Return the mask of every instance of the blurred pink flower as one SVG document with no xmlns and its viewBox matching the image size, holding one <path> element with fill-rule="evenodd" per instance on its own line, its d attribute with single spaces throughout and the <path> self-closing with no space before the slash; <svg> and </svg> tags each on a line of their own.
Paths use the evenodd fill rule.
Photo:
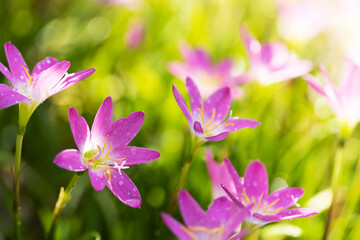
<svg viewBox="0 0 360 240">
<path fill-rule="evenodd" d="M 210 148 L 206 148 L 206 164 L 209 175 L 211 180 L 212 186 L 212 198 L 215 199 L 223 196 L 227 197 L 227 195 L 222 187 L 222 185 L 226 187 L 232 194 L 236 194 L 236 190 L 230 174 L 227 167 L 224 162 L 220 163 L 217 163 L 214 159 Z"/>
<path fill-rule="evenodd" d="M 308 217 L 319 213 L 312 209 L 302 208 L 288 209 L 293 206 L 299 206 L 297 201 L 304 193 L 303 189 L 286 187 L 273 192 L 269 196 L 268 193 L 269 189 L 267 172 L 265 166 L 259 161 L 254 161 L 249 164 L 245 172 L 243 179 L 239 178 L 238 174 L 229 160 L 225 158 L 225 163 L 232 178 L 236 191 L 236 195 L 232 194 L 224 185 L 224 189 L 229 196 L 240 209 L 252 206 L 251 214 L 247 217 L 246 221 L 259 225 L 264 225 L 268 223 L 304 217 Z"/>
<path fill-rule="evenodd" d="M 180 47 L 180 51 L 184 62 L 173 61 L 169 65 L 169 71 L 174 75 L 184 81 L 188 77 L 192 78 L 199 87 L 202 96 L 207 97 L 218 89 L 225 86 L 229 87 L 233 98 L 237 98 L 241 96 L 241 89 L 235 85 L 245 82 L 243 76 L 238 76 L 233 74 L 233 61 L 230 59 L 225 59 L 217 63 L 213 63 L 209 55 L 203 50 L 199 48 L 192 48 L 187 44 L 183 43 Z"/>
<path fill-rule="evenodd" d="M 283 0 L 278 2 L 279 17 L 278 24 L 278 30 L 281 36 L 283 36 L 285 39 L 297 41 L 304 41 L 308 40 L 312 38 L 329 26 L 332 17 L 331 12 L 331 5 L 329 1 L 309 0 Z"/>
<path fill-rule="evenodd" d="M 249 71 L 247 72 L 249 80 L 255 80 L 264 85 L 270 85 L 279 82 L 289 80 L 304 75 L 312 69 L 312 64 L 310 61 L 297 59 L 295 54 L 290 53 L 285 44 L 278 42 L 273 42 L 265 43 L 262 45 L 257 41 L 245 27 L 241 28 L 241 33 L 249 58 Z"/>
<path fill-rule="evenodd" d="M 125 34 L 125 43 L 128 49 L 135 49 L 141 45 L 143 43 L 145 35 L 145 26 L 144 22 L 140 21 L 136 21 L 138 22 L 132 22 L 129 26 Z"/>
<path fill-rule="evenodd" d="M 249 214 L 249 209 L 245 209 L 240 211 L 225 197 L 218 198 L 210 205 L 209 210 L 205 212 L 193 198 L 189 193 L 182 189 L 179 194 L 179 203 L 180 211 L 185 223 L 185 226 L 183 225 L 166 213 L 162 213 L 161 216 L 167 226 L 176 236 L 178 238 L 182 240 L 192 240 L 197 239 L 206 240 L 210 240 L 214 239 L 219 240 L 236 240 L 241 238 L 246 235 L 247 231 L 245 229 L 239 233 L 234 233 L 248 214 Z"/>
<path fill-rule="evenodd" d="M 224 87 L 218 90 L 210 96 L 204 101 L 201 96 L 199 90 L 191 78 L 187 78 L 186 83 L 186 87 L 190 98 L 191 114 L 183 97 L 173 84 L 173 92 L 175 99 L 187 120 L 191 131 L 199 138 L 204 141 L 220 141 L 226 138 L 230 132 L 236 131 L 240 129 L 248 127 L 253 128 L 261 124 L 253 119 L 243 119 L 236 117 L 231 117 L 231 112 L 229 117 L 226 121 L 225 119 L 229 111 L 230 111 L 231 101 L 230 91 L 228 87 Z"/>
<path fill-rule="evenodd" d="M 350 60 L 346 60 L 344 64 L 344 72 L 342 76 L 338 88 L 331 79 L 324 66 L 320 66 L 320 70 L 325 81 L 325 84 L 321 84 L 316 78 L 309 74 L 304 77 L 310 86 L 321 95 L 326 98 L 330 107 L 341 123 L 346 123 L 348 126 L 353 127 L 360 121 L 360 67 L 354 63 Z"/>
<path fill-rule="evenodd" d="M 149 149 L 132 146 L 126 146 L 138 133 L 144 121 L 144 112 L 133 112 L 126 118 L 121 118 L 112 123 L 113 113 L 113 104 L 110 96 L 104 100 L 97 113 L 91 131 L 85 119 L 79 115 L 76 109 L 70 107 L 69 114 L 69 121 L 73 136 L 78 149 L 67 149 L 62 151 L 55 157 L 54 162 L 59 167 L 76 172 L 88 170 L 89 176 L 93 187 L 96 191 L 100 191 L 106 186 L 120 200 L 131 207 L 138 208 L 141 206 L 141 198 L 137 188 L 128 176 L 122 171 L 132 165 L 139 164 L 155 160 L 160 156 L 159 152 Z"/>
<path fill-rule="evenodd" d="M 10 70 L 0 62 L 0 71 L 8 80 L 12 87 L 5 84 L 0 84 L 0 109 L 8 107 L 21 102 L 27 103 L 30 114 L 36 109 L 38 105 L 51 96 L 69 87 L 93 74 L 96 69 L 87 69 L 79 72 L 68 74 L 67 71 L 70 66 L 70 62 L 66 61 L 58 62 L 55 58 L 48 57 L 37 63 L 31 73 L 19 50 L 10 42 L 6 42 L 4 46 L 7 59 Z"/>
</svg>

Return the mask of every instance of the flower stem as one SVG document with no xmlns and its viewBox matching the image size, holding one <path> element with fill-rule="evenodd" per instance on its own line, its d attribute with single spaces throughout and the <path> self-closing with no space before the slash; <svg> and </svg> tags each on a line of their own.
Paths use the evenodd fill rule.
<svg viewBox="0 0 360 240">
<path fill-rule="evenodd" d="M 54 208 L 52 215 L 53 216 L 51 224 L 49 230 L 48 235 L 48 239 L 54 239 L 55 228 L 56 226 L 56 221 L 58 218 L 61 212 L 66 205 L 68 201 L 69 201 L 71 197 L 71 193 L 74 188 L 76 183 L 80 177 L 83 173 L 84 172 L 76 172 L 68 184 L 65 190 L 65 192 L 63 187 L 60 188 L 59 196 Z"/>
<path fill-rule="evenodd" d="M 177 204 L 177 200 L 178 194 L 180 190 L 183 186 L 187 175 L 194 158 L 195 155 L 198 150 L 204 142 L 202 141 L 197 141 L 194 138 L 191 145 L 191 149 L 183 166 L 181 172 L 179 179 L 175 188 L 171 195 L 170 200 L 168 207 L 168 211 L 167 211 L 170 215 L 175 211 Z"/>
<path fill-rule="evenodd" d="M 331 185 L 333 194 L 333 198 L 332 203 L 329 210 L 324 232 L 323 239 L 324 240 L 328 239 L 330 231 L 332 221 L 334 217 L 334 212 L 336 212 L 338 197 L 339 187 L 340 183 L 340 179 L 342 171 L 343 159 L 343 154 L 345 142 L 345 140 L 340 138 L 338 146 L 336 150 L 335 160 L 333 170 L 332 177 L 332 181 Z"/>
<path fill-rule="evenodd" d="M 16 146 L 15 155 L 14 167 L 13 184 L 14 191 L 13 202 L 14 224 L 14 239 L 21 239 L 21 225 L 20 212 L 19 214 L 20 208 L 20 184 L 21 164 L 21 157 L 23 138 L 25 133 L 26 127 L 19 124 L 17 132 Z"/>
</svg>

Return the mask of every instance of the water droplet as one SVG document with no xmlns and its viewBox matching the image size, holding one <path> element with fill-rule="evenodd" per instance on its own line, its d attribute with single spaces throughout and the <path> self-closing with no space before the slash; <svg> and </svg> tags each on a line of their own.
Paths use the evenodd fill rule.
<svg viewBox="0 0 360 240">
<path fill-rule="evenodd" d="M 119 183 L 120 187 L 121 186 L 125 183 L 124 182 L 120 180 Z"/>
<path fill-rule="evenodd" d="M 139 207 L 141 202 L 139 201 L 141 200 L 135 199 L 129 199 L 125 201 L 126 204 L 133 207 Z"/>
<path fill-rule="evenodd" d="M 136 189 L 138 188 L 134 187 L 131 189 L 135 192 L 138 190 Z"/>
<path fill-rule="evenodd" d="M 130 192 L 126 192 L 128 193 L 126 194 L 130 196 Z"/>
<path fill-rule="evenodd" d="M 49 65 L 50 61 L 49 58 L 48 60 L 47 58 L 46 63 L 48 63 Z"/>
<path fill-rule="evenodd" d="M 5 70 L 4 68 L 5 72 L 8 72 L 8 70 L 5 66 Z"/>
</svg>

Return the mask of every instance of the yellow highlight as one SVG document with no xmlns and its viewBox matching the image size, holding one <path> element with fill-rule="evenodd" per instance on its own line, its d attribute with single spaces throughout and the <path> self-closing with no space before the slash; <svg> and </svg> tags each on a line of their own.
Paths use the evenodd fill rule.
<svg viewBox="0 0 360 240">
<path fill-rule="evenodd" d="M 264 207 L 263 214 L 265 214 L 268 209 L 274 205 L 279 201 L 279 198 L 277 199 L 269 205 L 267 206 L 265 203 L 264 205 L 265 209 Z"/>
<path fill-rule="evenodd" d="M 204 125 L 205 124 L 204 121 L 204 106 L 202 102 L 201 107 L 201 109 L 199 108 L 196 109 L 200 112 L 202 120 L 202 124 Z"/>
<path fill-rule="evenodd" d="M 115 159 L 111 158 L 107 158 L 108 160 L 117 161 L 123 161 L 127 159 L 125 158 Z"/>
<path fill-rule="evenodd" d="M 23 65 L 22 67 L 25 71 L 25 72 L 29 79 L 31 84 L 33 84 L 34 83 L 31 77 L 31 76 L 27 70 Z M 34 80 L 36 80 L 35 77 Z"/>
<path fill-rule="evenodd" d="M 221 236 L 223 232 L 223 225 L 220 225 L 222 226 L 215 228 L 211 229 L 205 228 L 207 227 L 197 226 L 193 226 L 187 227 L 192 231 L 205 232 L 211 234 L 217 233 L 218 236 Z"/>
<path fill-rule="evenodd" d="M 112 146 L 112 142 L 111 142 L 107 153 L 105 157 L 106 160 L 110 152 Z"/>
<path fill-rule="evenodd" d="M 268 214 L 269 215 L 271 215 L 277 212 L 283 208 L 284 207 L 279 207 L 279 208 Z"/>
<path fill-rule="evenodd" d="M 257 206 L 256 211 L 259 211 L 260 204 L 263 196 L 263 192 L 262 192 L 259 199 Z"/>
<path fill-rule="evenodd" d="M 102 154 L 103 153 L 105 148 L 107 139 L 109 135 L 108 134 L 105 138 L 102 150 Z"/>
<path fill-rule="evenodd" d="M 210 122 L 205 125 L 204 128 L 206 128 L 211 125 L 211 123 L 214 121 L 216 110 L 214 107 L 213 111 Z"/>
<path fill-rule="evenodd" d="M 243 188 L 242 191 L 246 201 L 248 204 L 251 204 L 250 200 L 247 195 L 245 191 L 245 188 Z"/>
<path fill-rule="evenodd" d="M 110 169 L 107 168 L 106 171 L 109 179 L 111 182 L 111 176 Z M 109 166 L 109 165 L 106 161 L 105 164 L 108 168 Z"/>
<path fill-rule="evenodd" d="M 194 240 L 198 240 L 197 239 L 196 235 L 192 232 L 187 227 L 183 226 L 181 226 L 184 231 Z"/>
</svg>

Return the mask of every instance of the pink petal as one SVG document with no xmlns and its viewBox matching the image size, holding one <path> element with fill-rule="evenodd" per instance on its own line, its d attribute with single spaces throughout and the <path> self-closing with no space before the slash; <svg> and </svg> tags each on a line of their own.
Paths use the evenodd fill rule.
<svg viewBox="0 0 360 240">
<path fill-rule="evenodd" d="M 227 188 L 233 193 L 235 194 L 236 193 L 234 185 L 225 163 L 221 163 L 221 164 L 216 163 L 212 155 L 210 148 L 206 148 L 206 164 L 208 172 L 209 173 L 212 185 L 212 193 L 213 199 L 224 196 L 227 196 L 221 186 L 222 184 Z"/>
<path fill-rule="evenodd" d="M 204 138 L 204 140 L 209 141 L 219 141 L 223 140 L 228 136 L 229 132 L 223 132 L 219 134 L 214 136 Z"/>
<path fill-rule="evenodd" d="M 247 28 L 243 27 L 241 29 L 241 35 L 246 48 L 248 54 L 250 59 L 251 64 L 253 64 L 260 60 L 259 57 L 261 50 L 261 46 L 259 42 L 253 37 Z"/>
<path fill-rule="evenodd" d="M 192 121 L 192 118 L 188 109 L 185 101 L 183 97 L 180 93 L 175 86 L 174 84 L 173 87 L 173 92 L 175 99 L 181 110 L 185 116 L 189 124 L 191 125 Z"/>
<path fill-rule="evenodd" d="M 189 226 L 202 226 L 204 223 L 205 213 L 203 210 L 195 200 L 187 191 L 183 190 L 179 191 L 179 195 L 178 199 L 180 211 L 186 225 Z"/>
<path fill-rule="evenodd" d="M 68 150 L 64 150 L 55 156 L 54 163 L 58 166 L 65 169 L 76 172 L 81 171 L 83 171 L 87 169 L 87 167 L 84 162 L 83 159 L 81 152 L 76 149 L 66 149 Z"/>
<path fill-rule="evenodd" d="M 83 80 L 88 77 L 94 73 L 96 69 L 94 68 L 90 69 L 87 69 L 74 73 L 68 75 L 67 77 L 62 79 L 52 90 L 50 94 L 51 95 L 55 94 L 77 83 Z"/>
<path fill-rule="evenodd" d="M 274 83 L 288 80 L 302 76 L 309 72 L 312 68 L 312 64 L 310 61 L 304 60 L 297 60 L 296 62 L 290 63 L 286 66 L 285 66 L 281 69 L 272 72 L 271 76 L 272 82 L 270 83 Z"/>
<path fill-rule="evenodd" d="M 209 66 L 211 62 L 207 54 L 202 50 L 198 48 L 192 49 L 188 44 L 184 44 L 180 46 L 180 51 L 183 58 L 187 64 L 188 65 L 194 67 L 192 68 L 204 67 Z"/>
<path fill-rule="evenodd" d="M 220 89 L 214 93 L 207 99 L 205 100 L 204 105 L 204 115 L 205 123 L 208 123 L 211 119 L 213 115 L 214 110 L 215 108 L 215 114 L 213 122 L 215 123 L 220 122 L 225 118 L 229 111 L 231 106 L 231 96 L 229 87 L 225 87 Z"/>
<path fill-rule="evenodd" d="M 108 136 L 105 149 L 105 153 L 110 145 L 111 144 L 113 149 L 119 148 L 117 147 L 125 146 L 132 141 L 132 140 L 137 134 L 141 128 L 142 125 L 144 121 L 145 116 L 143 112 L 134 112 L 130 114 L 129 114 L 127 118 L 121 118 L 114 122 L 110 130 L 107 134 Z"/>
<path fill-rule="evenodd" d="M 269 195 L 266 199 L 268 203 L 271 203 L 279 199 L 277 203 L 273 205 L 272 209 L 276 209 L 282 207 L 282 209 L 286 209 L 290 207 L 294 206 L 297 204 L 297 200 L 303 196 L 304 190 L 300 188 L 285 188 L 274 192 Z"/>
<path fill-rule="evenodd" d="M 230 235 L 231 236 L 237 230 L 239 229 L 239 225 L 245 220 L 245 218 L 249 216 L 251 211 L 252 206 L 251 206 L 241 209 L 234 210 L 233 213 L 232 221 L 228 224 L 227 229 L 224 234 L 224 239 L 228 240 Z M 234 236 L 231 238 L 229 239 L 239 239 L 246 235 L 248 233 L 247 229 L 243 229 L 239 234 Z"/>
<path fill-rule="evenodd" d="M 9 86 L 4 84 L 0 84 L 0 109 L 6 108 L 10 106 L 14 105 L 20 102 L 27 101 L 31 100 L 15 91 L 10 87 Z"/>
<path fill-rule="evenodd" d="M 4 46 L 7 59 L 10 70 L 14 79 L 14 83 L 15 83 L 14 87 L 19 83 L 25 83 L 28 81 L 30 81 L 24 69 L 25 68 L 30 75 L 30 72 L 27 66 L 27 65 L 18 49 L 10 42 L 6 42 Z"/>
<path fill-rule="evenodd" d="M 91 130 L 91 139 L 97 139 L 93 141 L 101 145 L 103 143 L 106 136 L 112 125 L 113 113 L 113 103 L 111 97 L 107 97 L 102 104 L 99 109 L 95 117 Z"/>
<path fill-rule="evenodd" d="M 319 213 L 315 210 L 306 208 L 296 208 L 294 209 L 290 209 L 282 211 L 276 214 L 276 216 L 280 218 L 282 220 L 288 220 L 297 218 L 313 216 Z"/>
<path fill-rule="evenodd" d="M 185 64 L 180 62 L 174 61 L 170 63 L 168 67 L 169 72 L 173 74 L 175 76 L 184 81 L 185 81 L 187 77 L 192 77 L 192 72 L 190 68 Z"/>
<path fill-rule="evenodd" d="M 237 240 L 241 239 L 247 235 L 249 231 L 247 230 L 249 229 L 245 229 L 243 230 L 238 234 L 230 238 L 229 240 Z"/>
<path fill-rule="evenodd" d="M 193 80 L 189 77 L 186 80 L 186 85 L 187 91 L 189 95 L 190 99 L 191 111 L 193 117 L 197 115 L 200 116 L 200 113 L 198 109 L 201 109 L 202 107 L 202 99 L 199 90 Z"/>
<path fill-rule="evenodd" d="M 210 205 L 209 209 L 206 213 L 206 221 L 205 226 L 209 229 L 211 229 L 219 226 L 222 224 L 224 224 L 232 218 L 233 214 L 236 210 L 234 205 L 225 197 L 222 197 L 215 199 L 213 203 Z"/>
<path fill-rule="evenodd" d="M 250 222 L 253 222 L 255 219 L 255 224 L 260 225 L 264 225 L 273 222 L 278 222 L 282 220 L 278 215 L 262 215 L 258 213 L 254 213 L 251 218 L 254 218 L 254 220 L 250 220 Z"/>
<path fill-rule="evenodd" d="M 321 95 L 324 96 L 326 96 L 326 94 L 323 87 L 319 85 L 317 80 L 316 79 L 316 78 L 309 74 L 308 74 L 304 76 L 304 78 L 309 85 L 316 91 Z"/>
<path fill-rule="evenodd" d="M 248 128 L 253 128 L 257 126 L 261 125 L 261 123 L 252 119 L 244 119 L 246 118 L 240 119 L 232 118 L 223 123 L 224 125 L 224 129 L 227 131 L 231 132 L 236 131 L 240 129 L 250 127 Z"/>
<path fill-rule="evenodd" d="M 51 67 L 57 63 L 58 61 L 57 59 L 50 57 L 48 57 L 43 60 L 37 63 L 34 68 L 32 74 L 33 79 L 37 77 L 41 72 Z"/>
<path fill-rule="evenodd" d="M 141 197 L 139 193 L 137 188 L 130 178 L 123 172 L 121 172 L 121 176 L 118 171 L 119 170 L 112 169 L 110 174 L 111 176 L 111 180 L 107 181 L 106 184 L 110 191 L 123 202 L 127 205 L 134 208 L 140 208 L 141 204 Z"/>
<path fill-rule="evenodd" d="M 16 84 L 15 84 L 13 76 L 7 67 L 5 67 L 0 61 L 0 71 L 7 79 L 11 85 L 16 86 Z"/>
<path fill-rule="evenodd" d="M 201 135 L 205 133 L 204 132 L 200 122 L 196 121 L 195 121 L 193 126 L 193 130 L 197 133 Z"/>
<path fill-rule="evenodd" d="M 264 164 L 259 161 L 252 161 L 248 166 L 245 172 L 244 179 L 244 185 L 246 193 L 249 199 L 252 199 L 253 196 L 257 202 L 260 197 L 262 193 L 265 199 L 267 197 L 269 187 L 268 186 L 268 178 L 266 169 L 264 165 Z"/>
<path fill-rule="evenodd" d="M 233 166 L 230 160 L 226 158 L 224 158 L 224 162 L 227 168 L 227 170 L 230 176 L 231 176 L 232 182 L 237 193 L 239 196 L 242 192 L 242 190 L 244 185 L 243 180 L 244 182 L 243 178 L 240 178 L 237 172 Z M 224 186 L 228 188 L 226 185 Z M 229 190 L 231 190 L 230 188 Z"/>
<path fill-rule="evenodd" d="M 93 187 L 96 191 L 100 191 L 103 190 L 106 184 L 107 178 L 106 173 L 102 170 L 93 169 L 90 167 L 89 166 L 88 171 L 91 183 Z"/>
<path fill-rule="evenodd" d="M 160 157 L 160 153 L 154 150 L 143 148 L 131 146 L 120 146 L 120 147 L 113 149 L 109 155 L 109 158 L 114 159 L 118 159 L 125 158 L 126 164 L 124 165 L 132 165 L 139 164 L 152 161 L 155 160 Z M 121 159 L 119 162 L 121 163 Z"/>
<path fill-rule="evenodd" d="M 189 231 L 190 231 L 177 221 L 174 219 L 169 215 L 165 213 L 162 213 L 161 216 L 162 219 L 167 226 L 173 233 L 176 237 L 182 240 L 193 240 L 192 235 L 190 235 L 186 232 Z"/>
<path fill-rule="evenodd" d="M 37 97 L 39 101 L 41 101 L 54 94 L 53 90 L 60 82 L 70 66 L 70 62 L 66 61 L 62 61 L 43 71 L 39 74 L 33 86 L 33 91 L 36 91 Z"/>
<path fill-rule="evenodd" d="M 81 152 L 83 152 L 86 141 L 90 134 L 90 131 L 86 121 L 84 118 L 78 115 L 78 111 L 74 108 L 70 108 L 69 111 L 69 121 L 74 140 L 78 148 Z"/>
</svg>

